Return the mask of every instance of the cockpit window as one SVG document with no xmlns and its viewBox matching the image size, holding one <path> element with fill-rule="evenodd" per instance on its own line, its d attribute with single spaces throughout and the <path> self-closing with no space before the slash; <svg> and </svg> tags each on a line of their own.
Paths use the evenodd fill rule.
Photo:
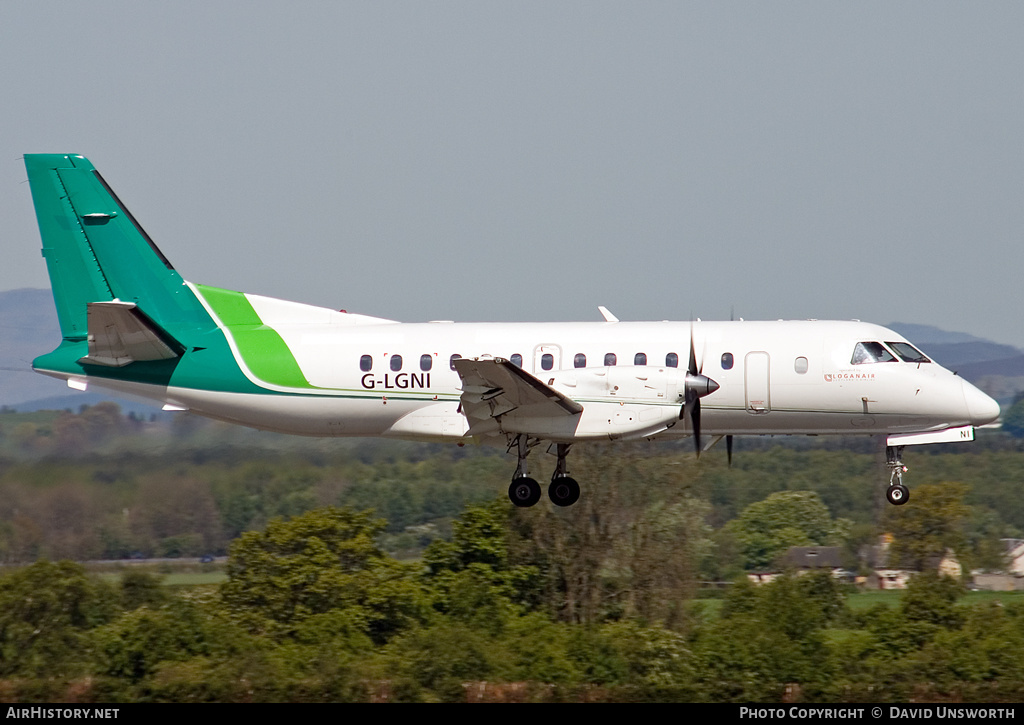
<svg viewBox="0 0 1024 725">
<path fill-rule="evenodd" d="M 905 342 L 891 342 L 887 341 L 886 345 L 895 352 L 897 356 L 905 362 L 914 363 L 928 363 L 932 361 L 912 345 Z"/>
<path fill-rule="evenodd" d="M 897 360 L 880 342 L 858 342 L 852 356 L 851 363 L 855 365 L 885 362 L 896 362 Z"/>
</svg>

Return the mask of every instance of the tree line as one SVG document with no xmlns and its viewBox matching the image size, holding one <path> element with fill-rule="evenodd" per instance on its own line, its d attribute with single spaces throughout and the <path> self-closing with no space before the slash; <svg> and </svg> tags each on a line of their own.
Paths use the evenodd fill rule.
<svg viewBox="0 0 1024 725">
<path fill-rule="evenodd" d="M 71 412 L 0 416 L 0 563 L 27 563 L 41 558 L 78 560 L 225 555 L 232 540 L 273 520 L 329 505 L 374 511 L 388 523 L 380 535 L 382 549 L 399 558 L 417 557 L 434 540 L 450 538 L 450 522 L 467 506 L 503 498 L 511 463 L 499 450 L 377 441 L 312 440 L 259 433 L 180 415 L 160 424 L 123 414 L 111 403 Z M 860 552 L 884 533 L 896 533 L 896 553 L 910 563 L 953 548 L 969 568 L 999 569 L 1002 538 L 1024 538 L 1024 500 L 1017 494 L 1024 464 L 1016 439 L 997 433 L 968 445 L 922 447 L 908 455 L 912 496 L 908 506 L 893 508 L 882 499 L 885 473 L 878 440 L 853 439 L 848 442 L 810 439 L 754 439 L 741 441 L 731 468 L 716 449 L 696 460 L 688 445 L 642 443 L 577 447 L 570 461 L 573 475 L 584 484 L 584 496 L 575 507 L 603 525 L 577 534 L 577 546 L 601 553 L 634 541 L 636 546 L 662 547 L 667 532 L 686 527 L 692 568 L 699 581 L 728 581 L 745 571 L 770 568 L 789 545 L 841 545 L 849 569 L 860 567 Z M 592 576 L 583 559 L 571 576 L 583 581 Z M 537 530 L 538 546 L 555 545 L 548 530 Z M 55 443 L 70 436 L 86 445 L 64 449 Z"/>
<path fill-rule="evenodd" d="M 785 575 L 767 585 L 735 584 L 714 612 L 687 599 L 687 567 L 673 560 L 693 557 L 683 527 L 650 526 L 645 536 L 661 540 L 649 560 L 639 560 L 635 548 L 642 535 L 621 543 L 626 550 L 594 552 L 605 566 L 575 565 L 558 553 L 581 535 L 599 541 L 606 523 L 583 516 L 542 548 L 534 545 L 552 514 L 494 503 L 467 509 L 452 522 L 452 539 L 432 542 L 419 562 L 398 561 L 375 544 L 388 524 L 369 512 L 332 506 L 269 521 L 265 528 L 246 532 L 231 544 L 227 581 L 217 587 L 167 588 L 156 575 L 129 569 L 116 582 L 92 576 L 78 563 L 41 561 L 0 575 L 0 694 L 7 701 L 149 702 L 304 701 L 541 701 L 876 702 L 934 701 L 1013 702 L 1024 696 L 1024 601 L 960 604 L 962 585 L 932 572 L 916 576 L 897 604 L 852 610 L 846 587 L 828 574 Z M 593 596 L 581 598 L 581 580 L 593 576 Z"/>
</svg>

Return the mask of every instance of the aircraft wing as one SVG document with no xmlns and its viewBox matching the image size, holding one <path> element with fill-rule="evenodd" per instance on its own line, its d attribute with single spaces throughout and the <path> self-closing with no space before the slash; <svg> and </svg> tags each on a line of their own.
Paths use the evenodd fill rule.
<svg viewBox="0 0 1024 725">
<path fill-rule="evenodd" d="M 487 359 L 468 359 L 458 358 L 452 364 L 462 380 L 461 407 L 470 424 L 469 435 L 475 435 L 474 429 L 494 429 L 489 423 L 504 416 L 535 419 L 540 418 L 563 419 L 578 415 L 582 412 L 583 406 L 545 384 L 540 380 L 507 360 L 499 358 Z"/>
</svg>

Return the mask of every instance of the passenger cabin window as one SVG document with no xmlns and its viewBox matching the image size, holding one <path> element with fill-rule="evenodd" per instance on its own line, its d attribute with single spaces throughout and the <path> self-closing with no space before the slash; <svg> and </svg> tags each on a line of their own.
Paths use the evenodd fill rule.
<svg viewBox="0 0 1024 725">
<path fill-rule="evenodd" d="M 510 360 L 512 364 L 520 368 L 522 368 L 523 359 L 521 354 L 516 353 L 511 355 Z"/>
<path fill-rule="evenodd" d="M 732 369 L 734 362 L 734 358 L 733 353 L 727 352 L 722 354 L 721 359 L 721 366 L 723 370 L 728 370 Z"/>
<path fill-rule="evenodd" d="M 897 360 L 880 342 L 859 342 L 855 347 L 851 360 L 854 365 L 890 362 L 896 362 Z"/>
<path fill-rule="evenodd" d="M 546 371 L 550 371 L 553 367 L 554 360 L 553 355 L 549 353 L 544 353 L 541 358 L 541 368 Z"/>
<path fill-rule="evenodd" d="M 372 368 L 372 356 L 368 355 L 362 355 L 360 359 L 360 369 L 364 372 L 369 372 Z"/>
<path fill-rule="evenodd" d="M 423 371 L 430 371 L 432 368 L 432 356 L 429 354 L 422 354 L 420 358 L 420 369 Z"/>
<path fill-rule="evenodd" d="M 886 345 L 895 352 L 897 356 L 905 362 L 916 363 L 928 363 L 932 361 L 908 342 L 891 342 L 887 341 Z"/>
<path fill-rule="evenodd" d="M 645 353 L 641 352 L 635 354 L 634 361 L 634 365 L 639 366 L 645 366 L 647 363 L 647 357 Z"/>
<path fill-rule="evenodd" d="M 582 353 L 577 353 L 574 357 L 574 367 L 578 368 L 582 368 L 586 367 L 586 355 Z"/>
<path fill-rule="evenodd" d="M 455 370 L 454 362 L 458 359 L 462 359 L 460 354 L 453 354 L 450 358 L 450 368 L 451 370 Z"/>
<path fill-rule="evenodd" d="M 801 374 L 805 374 L 808 370 L 808 358 L 800 356 L 795 359 L 794 368 L 796 373 Z"/>
<path fill-rule="evenodd" d="M 402 369 L 403 363 L 402 356 L 396 354 L 391 356 L 390 363 L 390 370 L 397 372 Z"/>
<path fill-rule="evenodd" d="M 678 356 L 675 352 L 671 352 L 666 355 L 665 365 L 668 367 L 678 367 Z"/>
<path fill-rule="evenodd" d="M 606 353 L 604 357 L 604 366 L 615 366 L 617 362 L 617 358 L 615 353 Z"/>
</svg>

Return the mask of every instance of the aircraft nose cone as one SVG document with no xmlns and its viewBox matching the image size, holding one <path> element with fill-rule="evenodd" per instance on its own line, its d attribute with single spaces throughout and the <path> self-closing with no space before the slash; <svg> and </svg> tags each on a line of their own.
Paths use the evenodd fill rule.
<svg viewBox="0 0 1024 725">
<path fill-rule="evenodd" d="M 963 381 L 963 391 L 972 425 L 981 426 L 995 421 L 1000 416 L 1000 408 L 998 403 L 992 398 L 968 382 Z"/>
</svg>

